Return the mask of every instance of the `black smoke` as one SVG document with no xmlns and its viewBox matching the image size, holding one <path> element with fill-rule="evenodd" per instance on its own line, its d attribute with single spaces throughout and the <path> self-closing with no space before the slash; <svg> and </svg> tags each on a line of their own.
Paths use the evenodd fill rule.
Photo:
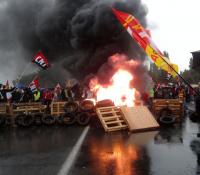
<svg viewBox="0 0 200 175">
<path fill-rule="evenodd" d="M 112 12 L 111 7 L 113 7 L 119 10 L 130 13 L 139 19 L 143 26 L 146 27 L 146 19 L 145 19 L 147 12 L 146 8 L 141 2 L 141 0 L 128 0 L 124 1 L 120 0 L 49 0 L 42 0 L 38 1 L 34 0 L 0 0 L 0 69 L 11 70 L 6 74 L 15 78 L 29 61 L 30 62 L 33 56 L 38 50 L 43 50 L 42 51 L 53 65 L 51 69 L 43 76 L 44 80 L 49 78 L 61 80 L 65 78 L 58 75 L 58 70 L 54 78 L 54 69 L 63 71 L 66 73 L 66 77 L 74 77 L 81 80 L 89 74 L 93 73 L 95 74 L 102 65 L 106 62 L 108 57 L 116 53 L 122 53 L 131 58 L 144 59 L 143 53 L 135 42 L 130 37 L 127 32 L 123 29 Z M 4 66 L 6 65 L 10 68 Z"/>
</svg>

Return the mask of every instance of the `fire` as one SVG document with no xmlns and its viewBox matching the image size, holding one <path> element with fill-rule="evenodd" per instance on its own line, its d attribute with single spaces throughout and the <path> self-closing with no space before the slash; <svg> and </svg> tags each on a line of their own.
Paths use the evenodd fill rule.
<svg viewBox="0 0 200 175">
<path fill-rule="evenodd" d="M 97 101 L 108 99 L 112 100 L 116 106 L 123 106 L 125 105 L 129 107 L 135 106 L 134 105 L 136 90 L 135 88 L 131 88 L 130 85 L 131 82 L 134 78 L 132 74 L 126 70 L 120 69 L 116 71 L 116 72 L 112 77 L 110 80 L 110 85 L 105 86 L 107 87 L 100 85 L 96 79 L 91 80 L 90 85 L 91 88 L 92 86 L 92 91 L 95 91 L 96 93 L 96 97 Z"/>
</svg>

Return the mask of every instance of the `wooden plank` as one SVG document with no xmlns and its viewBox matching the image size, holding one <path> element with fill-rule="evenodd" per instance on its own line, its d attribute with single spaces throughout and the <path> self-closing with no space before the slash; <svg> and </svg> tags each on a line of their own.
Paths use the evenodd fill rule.
<svg viewBox="0 0 200 175">
<path fill-rule="evenodd" d="M 138 106 L 134 107 L 122 107 L 120 108 L 124 116 L 125 120 L 126 120 L 130 131 L 148 130 L 158 128 L 159 126 L 159 125 L 152 114 L 151 113 L 148 109 L 147 107 L 143 106 Z"/>
</svg>

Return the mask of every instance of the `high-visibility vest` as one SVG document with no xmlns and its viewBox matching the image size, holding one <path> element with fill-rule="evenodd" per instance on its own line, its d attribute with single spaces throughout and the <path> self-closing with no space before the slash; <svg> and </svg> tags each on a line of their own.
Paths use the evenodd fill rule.
<svg viewBox="0 0 200 175">
<path fill-rule="evenodd" d="M 34 93 L 34 101 L 38 101 L 40 98 L 40 94 L 41 96 L 40 91 L 37 91 L 37 93 Z"/>
<path fill-rule="evenodd" d="M 152 89 L 150 89 L 149 94 L 149 96 L 153 98 L 154 96 L 154 90 Z"/>
</svg>

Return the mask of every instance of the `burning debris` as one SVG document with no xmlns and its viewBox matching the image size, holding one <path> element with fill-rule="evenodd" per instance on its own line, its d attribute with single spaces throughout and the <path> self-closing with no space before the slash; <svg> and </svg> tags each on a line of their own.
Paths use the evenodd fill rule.
<svg viewBox="0 0 200 175">
<path fill-rule="evenodd" d="M 150 78 L 146 72 L 146 70 L 142 64 L 142 62 L 134 60 L 129 60 L 127 56 L 118 54 L 116 54 L 110 57 L 109 56 L 108 62 L 103 65 L 99 70 L 96 76 L 90 80 L 90 88 L 96 95 L 97 101 L 108 99 L 112 100 L 116 106 L 121 106 L 125 105 L 130 107 L 135 105 L 135 101 L 139 100 L 140 98 L 140 93 L 143 93 L 146 89 L 147 91 L 147 82 L 150 82 Z"/>
</svg>

